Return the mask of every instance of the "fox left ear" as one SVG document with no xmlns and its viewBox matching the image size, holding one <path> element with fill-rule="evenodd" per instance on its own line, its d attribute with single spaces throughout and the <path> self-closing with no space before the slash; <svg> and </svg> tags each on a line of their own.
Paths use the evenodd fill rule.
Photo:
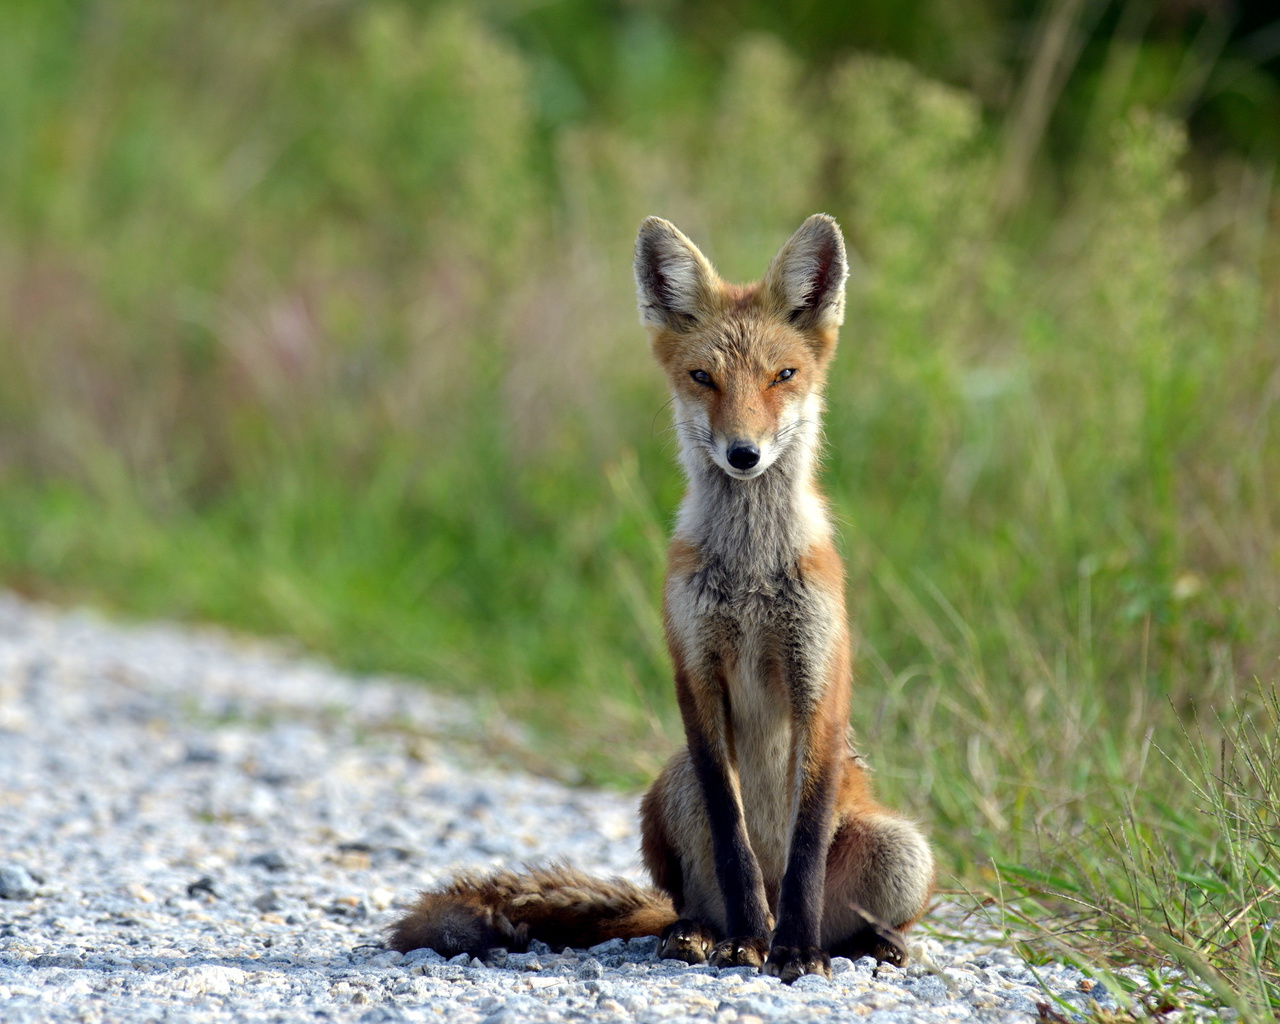
<svg viewBox="0 0 1280 1024">
<path fill-rule="evenodd" d="M 714 308 L 714 298 L 719 280 L 713 267 L 693 243 L 671 223 L 661 218 L 650 216 L 641 225 L 636 243 L 634 269 L 641 322 L 647 327 L 681 333 L 694 325 Z"/>
<path fill-rule="evenodd" d="M 764 277 L 764 285 L 787 319 L 800 330 L 825 332 L 839 328 L 844 318 L 845 286 L 848 270 L 844 241 L 837 222 L 827 214 L 815 214 L 807 219 L 775 256 Z"/>
</svg>

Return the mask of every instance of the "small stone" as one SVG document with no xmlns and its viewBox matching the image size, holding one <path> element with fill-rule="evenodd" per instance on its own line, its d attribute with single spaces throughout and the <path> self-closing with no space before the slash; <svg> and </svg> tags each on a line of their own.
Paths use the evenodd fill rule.
<svg viewBox="0 0 1280 1024">
<path fill-rule="evenodd" d="M 448 964 L 428 964 L 417 964 L 413 969 L 413 973 L 446 981 L 457 981 L 466 977 L 464 967 Z"/>
<path fill-rule="evenodd" d="M 254 908 L 263 913 L 270 913 L 278 911 L 282 908 L 278 895 L 274 889 L 269 889 L 254 900 L 252 904 Z"/>
<path fill-rule="evenodd" d="M 404 955 L 395 950 L 385 949 L 377 949 L 365 962 L 365 966 L 370 967 L 387 968 L 396 967 L 402 964 L 405 959 Z"/>
<path fill-rule="evenodd" d="M 354 920 L 362 920 L 368 917 L 369 913 L 368 907 L 363 900 L 352 897 L 341 897 L 325 908 L 325 913 L 333 917 L 348 918 Z"/>
<path fill-rule="evenodd" d="M 872 992 L 863 999 L 864 1004 L 872 1010 L 891 1010 L 901 1006 L 903 1002 L 900 992 Z"/>
<path fill-rule="evenodd" d="M 628 954 L 648 957 L 656 954 L 658 943 L 658 937 L 653 935 L 632 938 L 626 942 L 626 950 Z"/>
<path fill-rule="evenodd" d="M 421 998 L 427 995 L 429 991 L 429 982 L 421 978 L 410 978 L 396 984 L 392 989 L 393 995 L 407 995 Z"/>
<path fill-rule="evenodd" d="M 792 989 L 799 991 L 815 991 L 831 988 L 831 982 L 823 976 L 819 974 L 808 973 L 798 978 L 792 984 Z"/>
<path fill-rule="evenodd" d="M 406 953 L 401 964 L 406 968 L 421 964 L 440 964 L 445 962 L 443 957 L 433 949 L 427 948 L 420 948 Z"/>
<path fill-rule="evenodd" d="M 616 937 L 590 947 L 588 951 L 592 956 L 599 957 L 607 955 L 619 954 L 625 951 L 628 947 L 628 943 L 621 939 Z"/>
<path fill-rule="evenodd" d="M 288 865 L 282 854 L 274 849 L 258 854 L 251 858 L 248 863 L 252 866 L 261 867 L 272 873 L 281 872 L 287 870 Z"/>
<path fill-rule="evenodd" d="M 845 957 L 833 957 L 831 960 L 831 968 L 833 976 L 838 976 L 849 972 L 854 969 L 854 965 L 852 961 Z"/>
<path fill-rule="evenodd" d="M 126 968 L 130 966 L 131 962 L 129 958 L 116 954 L 100 954 L 92 954 L 85 958 L 85 965 L 90 968 L 101 970 L 107 969 Z"/>
<path fill-rule="evenodd" d="M 593 957 L 587 959 L 581 964 L 577 968 L 576 974 L 579 979 L 598 979 L 603 977 L 604 972 L 602 964 Z"/>
<path fill-rule="evenodd" d="M 1069 991 L 1055 994 L 1055 1000 L 1059 1006 L 1064 1004 L 1077 1011 L 1083 1013 L 1088 1011 L 1093 1000 L 1088 994 L 1077 991 Z M 1042 1011 L 1040 1017 L 1048 1017 Z"/>
<path fill-rule="evenodd" d="M 64 953 L 62 954 L 49 954 L 37 956 L 30 961 L 30 965 L 34 968 L 51 968 L 55 967 L 66 968 L 80 968 L 84 966 L 83 958 L 76 954 Z"/>
<path fill-rule="evenodd" d="M 359 1019 L 359 1024 L 397 1024 L 407 1019 L 404 1014 L 397 1006 L 376 1006 L 362 1014 Z M 353 1002 L 363 1002 L 369 998 L 363 993 L 356 993 L 357 998 L 353 998 Z"/>
<path fill-rule="evenodd" d="M 13 864 L 0 865 L 0 898 L 15 900 L 28 900 L 36 896 L 37 890 L 37 882 L 24 867 Z"/>
<path fill-rule="evenodd" d="M 854 961 L 852 965 L 856 970 L 866 972 L 874 971 L 877 965 L 875 958 L 870 956 L 863 956 Z"/>
<path fill-rule="evenodd" d="M 484 1018 L 481 1024 L 516 1024 L 517 1019 L 515 1015 L 509 1008 L 504 1007 L 497 1010 Z"/>
<path fill-rule="evenodd" d="M 199 964 L 190 968 L 180 968 L 173 973 L 173 987 L 179 992 L 185 992 L 193 996 L 228 996 L 233 992 L 242 991 L 249 975 L 241 969 L 219 964 Z"/>
<path fill-rule="evenodd" d="M 467 966 L 470 964 L 471 958 L 470 954 L 464 952 L 456 955 L 447 961 L 447 964 L 459 966 Z"/>
<path fill-rule="evenodd" d="M 980 979 L 972 972 L 962 969 L 947 969 L 943 973 L 949 989 L 960 996 L 969 992 L 978 984 Z"/>
<path fill-rule="evenodd" d="M 542 965 L 537 953 L 530 952 L 524 953 L 509 953 L 506 959 L 505 966 L 509 970 L 542 971 Z"/>
<path fill-rule="evenodd" d="M 947 1000 L 948 996 L 947 988 L 943 980 L 935 976 L 926 976 L 918 979 L 911 984 L 911 992 L 919 1000 L 929 1003 L 938 1003 Z"/>
<path fill-rule="evenodd" d="M 528 948 L 529 953 L 541 955 L 549 955 L 553 952 L 550 946 L 546 943 L 540 940 L 535 939 L 530 941 Z"/>
<path fill-rule="evenodd" d="M 213 878 L 209 876 L 203 876 L 190 884 L 186 888 L 186 892 L 189 897 L 194 897 L 200 894 L 204 894 L 211 898 L 216 899 L 218 896 L 214 888 L 215 882 Z"/>
</svg>

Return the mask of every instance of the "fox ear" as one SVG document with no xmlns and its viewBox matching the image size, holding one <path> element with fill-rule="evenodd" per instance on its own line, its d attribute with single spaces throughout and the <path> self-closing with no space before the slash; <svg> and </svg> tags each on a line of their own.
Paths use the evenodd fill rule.
<svg viewBox="0 0 1280 1024">
<path fill-rule="evenodd" d="M 815 214 L 807 219 L 775 256 L 765 275 L 764 286 L 790 322 L 801 330 L 832 331 L 841 325 L 844 317 L 845 289 L 848 267 L 844 243 L 838 224 L 828 214 Z"/>
<path fill-rule="evenodd" d="M 652 215 L 641 224 L 636 243 L 634 268 L 641 322 L 647 327 L 681 331 L 688 329 L 710 308 L 718 277 L 713 267 L 693 243 L 670 222 Z"/>
</svg>

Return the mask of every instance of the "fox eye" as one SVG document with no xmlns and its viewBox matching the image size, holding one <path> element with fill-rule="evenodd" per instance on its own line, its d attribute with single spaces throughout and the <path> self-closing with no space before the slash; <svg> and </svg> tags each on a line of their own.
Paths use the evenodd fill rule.
<svg viewBox="0 0 1280 1024">
<path fill-rule="evenodd" d="M 698 383 L 707 386 L 714 386 L 710 376 L 705 370 L 695 370 L 690 372 L 691 378 Z"/>
<path fill-rule="evenodd" d="M 779 371 L 773 383 L 784 382 L 789 380 L 795 376 L 796 372 L 795 368 L 788 368 Z"/>
</svg>

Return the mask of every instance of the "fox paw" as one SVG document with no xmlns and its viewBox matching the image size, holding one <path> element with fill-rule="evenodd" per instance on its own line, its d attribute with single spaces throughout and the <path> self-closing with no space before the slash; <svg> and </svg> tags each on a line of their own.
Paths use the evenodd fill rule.
<svg viewBox="0 0 1280 1024">
<path fill-rule="evenodd" d="M 902 933 L 885 922 L 854 904 L 850 907 L 863 921 L 863 926 L 847 939 L 834 945 L 832 951 L 836 955 L 855 960 L 863 956 L 871 956 L 879 962 L 888 963 L 897 967 L 904 967 L 909 959 L 905 938 Z"/>
<path fill-rule="evenodd" d="M 895 933 L 889 936 L 878 937 L 871 950 L 870 954 L 880 963 L 888 963 L 897 967 L 905 967 L 909 960 L 909 956 L 905 942 L 900 933 Z"/>
<path fill-rule="evenodd" d="M 660 959 L 674 959 L 681 960 L 689 964 L 700 964 L 706 961 L 708 955 L 715 943 L 715 938 L 712 932 L 702 924 L 688 919 L 680 919 L 666 928 L 661 934 L 658 947 L 658 955 Z"/>
<path fill-rule="evenodd" d="M 790 947 L 786 946 L 774 946 L 770 952 L 764 967 L 764 973 L 780 978 L 782 982 L 789 984 L 807 974 L 816 974 L 831 979 L 830 957 L 823 949 L 813 946 Z"/>
<path fill-rule="evenodd" d="M 764 939 L 752 937 L 739 937 L 726 939 L 716 944 L 709 957 L 709 965 L 717 967 L 729 967 L 744 966 L 760 968 L 764 962 L 767 952 L 767 944 Z"/>
</svg>

